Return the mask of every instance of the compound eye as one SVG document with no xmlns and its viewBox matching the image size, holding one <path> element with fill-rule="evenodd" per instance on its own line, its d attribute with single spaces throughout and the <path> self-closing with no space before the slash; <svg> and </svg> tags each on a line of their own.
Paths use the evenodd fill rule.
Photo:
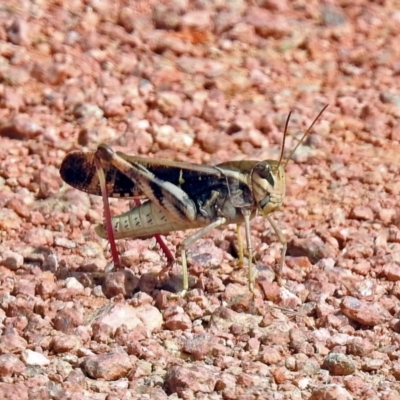
<svg viewBox="0 0 400 400">
<path fill-rule="evenodd" d="M 267 164 L 260 164 L 257 168 L 257 172 L 261 179 L 266 179 L 270 185 L 274 187 L 275 185 L 275 181 L 269 165 Z"/>
</svg>

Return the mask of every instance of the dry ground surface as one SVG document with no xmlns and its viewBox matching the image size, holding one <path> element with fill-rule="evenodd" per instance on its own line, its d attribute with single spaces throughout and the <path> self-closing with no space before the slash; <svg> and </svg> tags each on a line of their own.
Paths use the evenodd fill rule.
<svg viewBox="0 0 400 400">
<path fill-rule="evenodd" d="M 76 0 L 0 1 L 0 399 L 242 399 L 400 399 L 400 210 L 398 202 L 400 191 L 400 2 L 396 0 L 306 0 L 128 1 Z M 185 298 L 171 298 L 170 293 L 179 289 L 181 273 L 179 263 L 165 270 L 166 260 L 153 239 L 120 241 L 117 246 L 126 269 L 106 271 L 111 258 L 107 242 L 97 237 L 92 227 L 103 217 L 102 198 L 77 191 L 62 182 L 58 170 L 65 155 L 74 150 L 93 151 L 101 141 L 130 154 L 207 164 L 240 159 L 278 159 L 285 120 L 292 110 L 286 143 L 287 155 L 322 107 L 330 105 L 287 167 L 287 193 L 283 207 L 273 215 L 288 241 L 287 259 L 283 272 L 284 288 L 277 285 L 274 274 L 282 248 L 267 221 L 259 217 L 252 221 L 252 236 L 256 253 L 257 282 L 254 299 L 247 289 L 247 270 L 237 265 L 237 245 L 233 225 L 214 231 L 191 247 L 188 257 L 191 288 Z M 164 238 L 173 252 L 189 232 L 174 232 Z M 111 200 L 113 214 L 129 209 L 128 201 Z"/>
</svg>

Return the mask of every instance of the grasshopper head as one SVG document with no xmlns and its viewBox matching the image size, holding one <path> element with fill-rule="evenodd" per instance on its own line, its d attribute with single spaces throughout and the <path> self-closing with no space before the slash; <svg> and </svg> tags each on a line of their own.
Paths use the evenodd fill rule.
<svg viewBox="0 0 400 400">
<path fill-rule="evenodd" d="M 325 105 L 314 120 L 290 154 L 285 163 L 282 163 L 287 129 L 291 114 L 289 113 L 285 126 L 283 141 L 279 161 L 267 160 L 257 163 L 253 168 L 251 172 L 251 183 L 253 195 L 259 208 L 264 216 L 269 214 L 274 211 L 282 205 L 285 192 L 285 168 L 289 160 L 299 146 L 310 132 L 316 122 L 327 107 L 329 105 Z"/>
<path fill-rule="evenodd" d="M 282 204 L 285 193 L 285 178 L 284 165 L 277 161 L 271 160 L 266 160 L 256 164 L 252 170 L 251 175 L 251 182 L 253 194 L 257 204 L 263 215 L 265 216 L 279 208 Z"/>
</svg>

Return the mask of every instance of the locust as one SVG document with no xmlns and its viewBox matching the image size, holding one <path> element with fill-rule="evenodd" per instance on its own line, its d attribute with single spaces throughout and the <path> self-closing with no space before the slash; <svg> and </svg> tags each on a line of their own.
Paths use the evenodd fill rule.
<svg viewBox="0 0 400 400">
<path fill-rule="evenodd" d="M 108 238 L 112 246 L 115 239 L 141 239 L 172 232 L 193 229 L 199 229 L 184 240 L 179 247 L 182 267 L 182 295 L 189 289 L 187 261 L 186 251 L 194 243 L 213 229 L 229 224 L 237 224 L 239 263 L 243 263 L 244 258 L 240 227 L 244 225 L 246 240 L 248 266 L 248 280 L 249 290 L 254 293 L 255 279 L 253 260 L 254 254 L 251 237 L 250 220 L 259 215 L 265 217 L 269 222 L 282 246 L 280 262 L 277 271 L 277 281 L 281 285 L 281 279 L 287 247 L 287 242 L 282 232 L 270 215 L 282 205 L 285 194 L 285 168 L 292 155 L 310 132 L 318 119 L 329 105 L 325 105 L 284 162 L 285 139 L 290 118 L 290 112 L 286 121 L 279 160 L 245 160 L 229 161 L 210 166 L 190 163 L 136 156 L 114 151 L 111 146 L 101 143 L 94 152 L 75 151 L 66 155 L 60 167 L 60 174 L 63 180 L 71 186 L 89 194 L 120 198 L 132 198 L 143 201 L 125 213 L 112 217 L 106 215 L 106 224 L 100 224 L 94 229 L 101 238 Z"/>
</svg>

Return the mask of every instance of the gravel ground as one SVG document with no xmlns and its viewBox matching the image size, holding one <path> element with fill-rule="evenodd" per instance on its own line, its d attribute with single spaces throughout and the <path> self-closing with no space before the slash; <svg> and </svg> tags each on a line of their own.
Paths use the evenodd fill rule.
<svg viewBox="0 0 400 400">
<path fill-rule="evenodd" d="M 293 399 L 400 399 L 400 208 L 395 197 L 400 195 L 400 45 L 400 3 L 396 0 L 279 0 L 49 1 L 1 1 L 0 8 L 0 399 L 208 399 L 212 400 Z M 102 141 L 131 154 L 208 164 L 240 159 L 278 159 L 286 116 L 292 111 L 286 142 L 287 155 L 325 104 L 330 104 L 287 167 L 287 193 L 284 206 L 272 216 L 288 239 L 288 252 L 283 272 L 284 288 L 276 285 L 274 271 L 280 259 L 281 246 L 267 221 L 259 217 L 252 221 L 252 235 L 256 253 L 257 282 L 254 299 L 247 288 L 247 269 L 238 267 L 234 225 L 214 231 L 191 247 L 188 255 L 191 289 L 185 298 L 171 298 L 170 293 L 180 287 L 180 264 L 169 268 L 154 239 L 118 241 L 118 249 L 126 269 L 106 271 L 111 258 L 108 244 L 94 234 L 94 225 L 103 219 L 102 198 L 80 192 L 63 183 L 58 170 L 65 155 L 73 150 L 93 150 Z M 189 232 L 174 232 L 164 238 L 173 252 Z M 113 214 L 128 210 L 128 201 L 111 200 Z"/>
</svg>

